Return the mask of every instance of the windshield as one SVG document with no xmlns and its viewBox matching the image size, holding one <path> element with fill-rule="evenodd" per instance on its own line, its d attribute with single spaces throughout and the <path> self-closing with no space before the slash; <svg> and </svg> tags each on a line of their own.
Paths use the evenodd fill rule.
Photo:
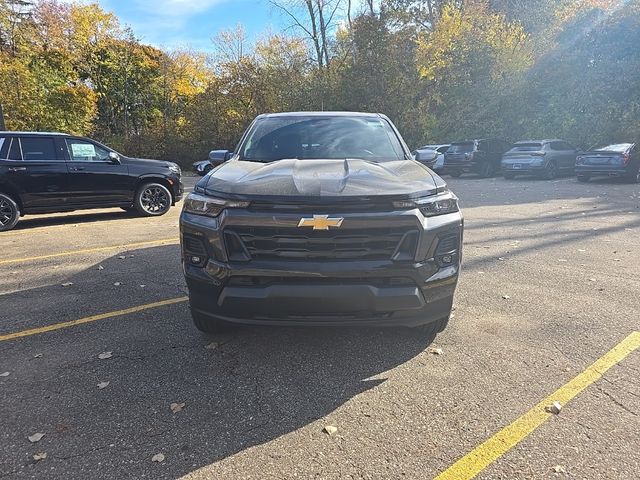
<svg viewBox="0 0 640 480">
<path fill-rule="evenodd" d="M 624 153 L 628 151 L 632 146 L 634 144 L 630 144 L 627 143 L 623 144 L 615 144 L 596 149 L 596 150 L 601 151 L 610 151 L 620 153 Z"/>
<path fill-rule="evenodd" d="M 462 143 L 452 144 L 447 151 L 449 153 L 470 153 L 474 151 L 475 143 L 473 142 L 466 142 Z"/>
<path fill-rule="evenodd" d="M 284 159 L 337 159 L 356 158 L 380 162 L 385 161 L 404 160 L 405 156 L 400 141 L 388 122 L 379 117 L 307 116 L 292 116 L 290 117 L 268 117 L 259 119 L 255 122 L 239 150 L 239 159 L 248 161 L 269 162 Z"/>
<path fill-rule="evenodd" d="M 511 148 L 510 152 L 528 152 L 539 151 L 543 150 L 543 145 L 540 143 L 517 143 Z"/>
</svg>

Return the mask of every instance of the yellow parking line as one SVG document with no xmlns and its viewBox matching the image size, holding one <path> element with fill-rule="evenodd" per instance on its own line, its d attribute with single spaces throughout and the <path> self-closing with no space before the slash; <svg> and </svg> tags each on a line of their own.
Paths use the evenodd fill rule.
<svg viewBox="0 0 640 480">
<path fill-rule="evenodd" d="M 640 332 L 634 332 L 586 369 L 523 415 L 470 452 L 437 476 L 434 480 L 461 480 L 473 478 L 525 438 L 547 420 L 553 414 L 545 412 L 545 406 L 557 401 L 564 405 L 596 381 L 608 370 L 626 357 L 640 346 Z"/>
<path fill-rule="evenodd" d="M 105 313 L 70 321 L 50 325 L 3 335 L 0 335 L 0 341 L 12 340 L 17 338 L 30 336 L 80 325 L 110 318 L 131 314 L 158 307 L 180 303 L 187 301 L 189 297 L 179 297 L 177 298 L 169 299 L 148 304 L 138 306 L 116 311 Z"/>
<path fill-rule="evenodd" d="M 88 253 L 92 253 L 122 249 L 127 249 L 156 246 L 178 244 L 180 239 L 174 238 L 168 238 L 159 240 L 149 241 L 127 244 L 76 250 L 68 251 L 52 254 L 37 256 L 0 260 L 0 265 L 8 264 L 21 263 L 46 259 L 62 257 Z"/>
</svg>

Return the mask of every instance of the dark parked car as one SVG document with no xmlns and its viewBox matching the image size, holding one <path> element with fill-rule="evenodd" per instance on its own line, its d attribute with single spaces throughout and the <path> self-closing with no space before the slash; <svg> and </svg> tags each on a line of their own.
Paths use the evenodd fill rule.
<svg viewBox="0 0 640 480">
<path fill-rule="evenodd" d="M 71 211 L 82 209 L 120 207 L 126 210 L 135 210 L 144 216 L 156 216 L 165 214 L 173 204 L 181 199 L 183 192 L 180 168 L 175 163 L 126 157 L 103 145 L 90 139 L 55 133 L 11 132 L 0 132 L 0 231 L 9 230 L 15 226 L 21 215 Z"/>
<path fill-rule="evenodd" d="M 231 159 L 202 179 L 186 199 L 180 221 L 183 264 L 194 323 L 201 331 L 214 332 L 230 324 L 278 325 L 317 325 L 422 326 L 428 335 L 434 335 L 447 326 L 459 272 L 463 223 L 456 199 L 442 179 L 415 160 L 397 130 L 386 116 L 375 114 L 322 112 L 261 115 L 251 124 Z"/>
<path fill-rule="evenodd" d="M 640 150 L 637 144 L 631 143 L 623 143 L 610 145 L 591 151 L 582 153 L 576 158 L 575 169 L 578 180 L 584 182 L 589 181 L 591 177 L 597 176 L 622 177 L 633 183 L 640 183 Z"/>
<path fill-rule="evenodd" d="M 509 151 L 505 153 L 502 159 L 502 166 L 503 174 L 506 179 L 512 179 L 519 175 L 533 175 L 550 180 L 562 173 L 573 173 L 576 157 L 578 153 L 577 149 L 566 141 L 555 139 L 523 141 L 515 143 Z"/>
<path fill-rule="evenodd" d="M 469 172 L 476 173 L 485 178 L 494 176 L 500 169 L 500 163 L 503 155 L 509 148 L 509 144 L 503 140 L 495 139 L 478 139 L 452 143 L 448 150 L 446 151 L 444 159 L 444 167 L 448 173 L 454 177 L 459 177 L 464 173 Z"/>
</svg>

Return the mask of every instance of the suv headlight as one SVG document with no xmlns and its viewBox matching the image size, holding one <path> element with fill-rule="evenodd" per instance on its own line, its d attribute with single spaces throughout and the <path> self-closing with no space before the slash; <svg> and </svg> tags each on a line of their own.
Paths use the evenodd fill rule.
<svg viewBox="0 0 640 480">
<path fill-rule="evenodd" d="M 169 168 L 170 171 L 174 173 L 178 176 L 181 176 L 181 170 L 180 166 L 174 163 L 170 163 L 168 168 Z"/>
<path fill-rule="evenodd" d="M 424 216 L 429 217 L 459 212 L 458 199 L 452 192 L 446 192 L 441 194 L 412 201 L 398 201 L 393 203 L 396 208 L 419 208 L 421 212 Z"/>
<path fill-rule="evenodd" d="M 196 193 L 190 193 L 184 201 L 183 210 L 188 213 L 212 217 L 217 217 L 225 208 L 245 208 L 249 206 L 250 202 L 246 201 L 239 201 L 207 196 Z"/>
</svg>

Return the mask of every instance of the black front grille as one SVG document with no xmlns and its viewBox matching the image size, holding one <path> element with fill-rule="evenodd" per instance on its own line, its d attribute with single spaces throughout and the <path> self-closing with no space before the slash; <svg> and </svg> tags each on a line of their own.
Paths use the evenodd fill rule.
<svg viewBox="0 0 640 480">
<path fill-rule="evenodd" d="M 304 231 L 300 229 L 265 227 L 233 227 L 225 231 L 225 240 L 230 258 L 240 258 L 248 253 L 249 259 L 266 260 L 278 259 L 301 260 L 380 260 L 414 258 L 416 244 L 417 231 L 413 230 L 392 228 L 359 230 Z M 411 252 L 398 252 L 404 249 L 411 249 Z M 240 239 L 241 246 L 236 240 Z M 413 241 L 406 241 L 410 237 Z"/>
</svg>

